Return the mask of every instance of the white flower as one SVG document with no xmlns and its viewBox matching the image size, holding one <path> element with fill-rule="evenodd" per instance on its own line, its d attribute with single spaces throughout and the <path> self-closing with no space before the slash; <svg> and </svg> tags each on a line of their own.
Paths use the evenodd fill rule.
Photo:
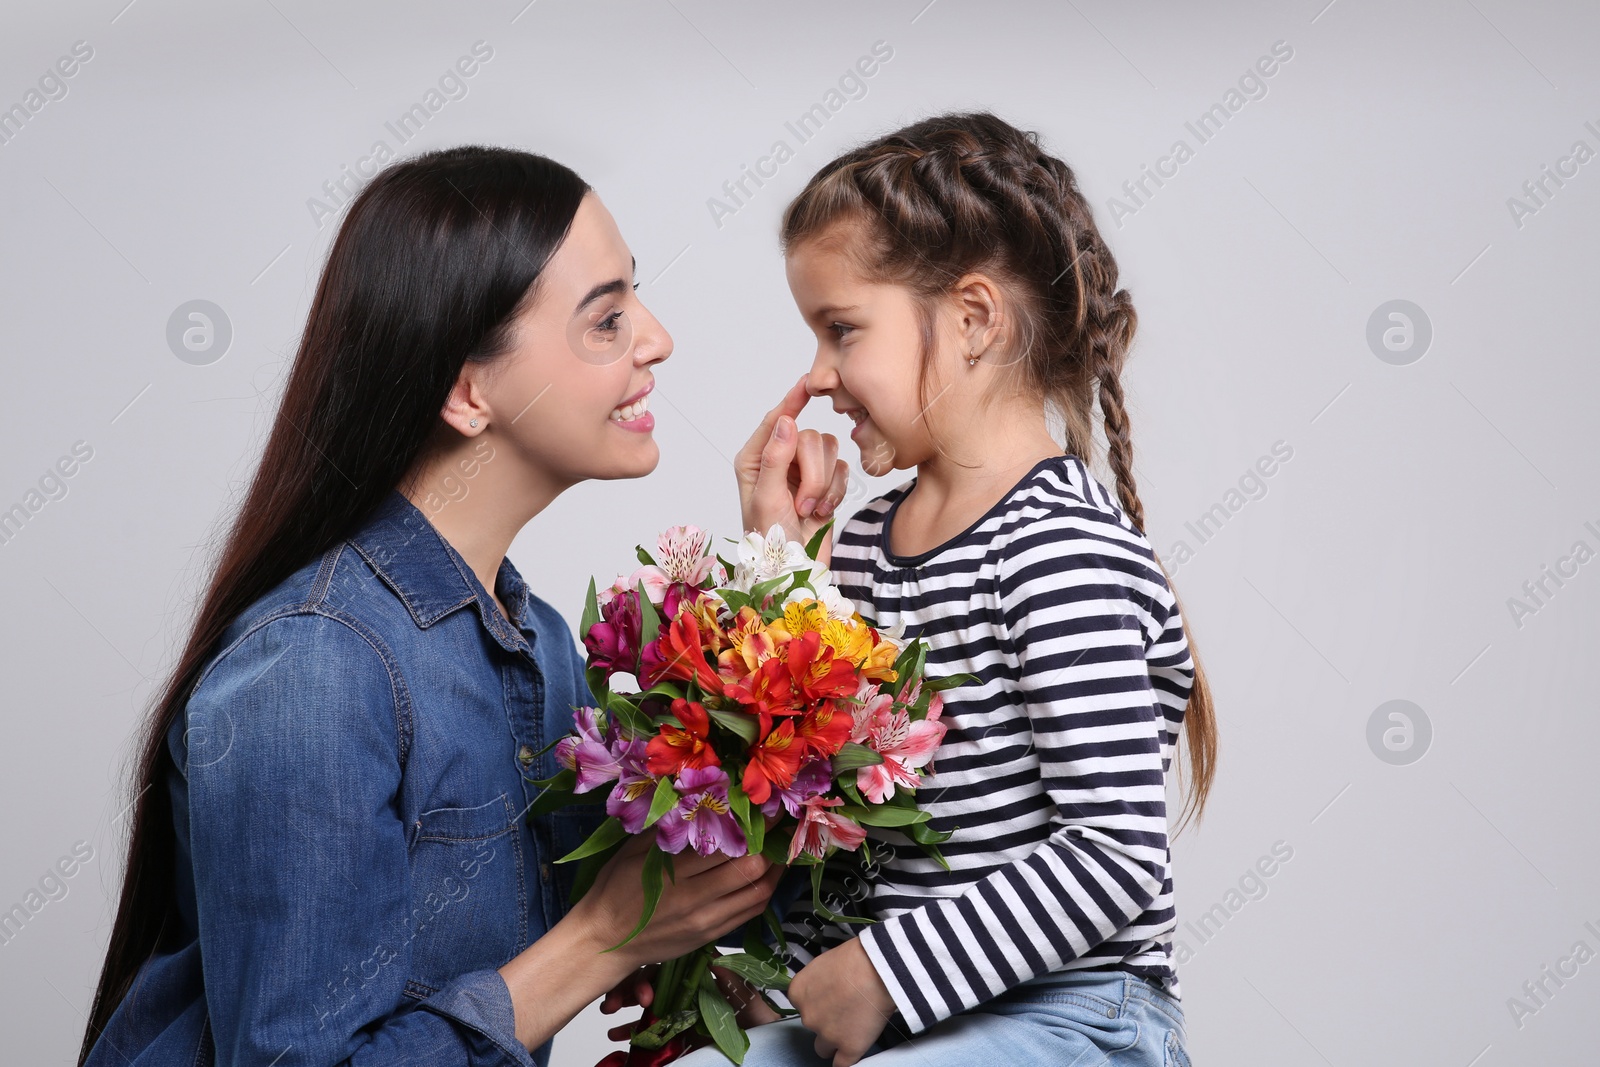
<svg viewBox="0 0 1600 1067">
<path fill-rule="evenodd" d="M 813 566 L 813 562 L 799 542 L 789 540 L 781 525 L 774 524 L 764 536 L 757 532 L 750 532 L 739 542 L 734 587 L 746 592 L 754 584 L 766 581 Z"/>
</svg>

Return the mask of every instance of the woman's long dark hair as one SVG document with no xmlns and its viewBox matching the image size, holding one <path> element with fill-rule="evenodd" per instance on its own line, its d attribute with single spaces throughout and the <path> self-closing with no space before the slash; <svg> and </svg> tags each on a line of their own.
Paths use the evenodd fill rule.
<svg viewBox="0 0 1600 1067">
<path fill-rule="evenodd" d="M 354 198 L 329 252 L 274 424 L 248 494 L 227 536 L 184 649 L 143 730 L 132 790 L 136 798 L 118 909 L 79 1058 L 80 1067 L 118 1005 L 130 994 L 140 966 L 175 936 L 175 831 L 166 778 L 174 766 L 165 739 L 224 631 L 251 603 L 354 530 L 413 468 L 440 423 L 440 411 L 465 362 L 495 360 L 514 344 L 514 317 L 533 297 L 541 269 L 564 239 L 588 186 L 575 172 L 543 156 L 513 150 L 466 145 L 391 164 Z"/>
</svg>

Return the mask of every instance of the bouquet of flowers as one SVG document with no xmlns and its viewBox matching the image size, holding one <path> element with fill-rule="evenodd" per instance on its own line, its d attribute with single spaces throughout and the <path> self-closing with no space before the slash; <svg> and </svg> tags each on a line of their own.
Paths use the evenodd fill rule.
<svg viewBox="0 0 1600 1067">
<path fill-rule="evenodd" d="M 759 852 L 778 864 L 810 865 L 813 907 L 827 921 L 868 922 L 832 912 L 819 899 L 823 864 L 837 849 L 859 850 L 870 860 L 865 826 L 897 827 L 946 868 L 937 846 L 950 836 L 927 825 L 930 814 L 916 807 L 914 793 L 943 736 L 942 692 L 971 678 L 924 679 L 925 643 L 878 631 L 839 591 L 816 561 L 826 526 L 805 546 L 788 539 L 780 526 L 742 538 L 733 562 L 712 554 L 709 533 L 681 525 L 660 535 L 655 556 L 639 548 L 640 569 L 597 593 L 592 580 L 581 628 L 589 686 L 600 705 L 575 708 L 573 732 L 553 743 L 562 769 L 541 784 L 532 812 L 603 800 L 608 817 L 584 844 L 556 862 L 578 862 L 572 896 L 575 901 L 628 836 L 656 830 L 643 870 L 645 908 L 624 946 L 647 925 L 675 855 L 686 848 L 736 857 Z M 715 965 L 748 981 L 780 1015 L 795 1011 L 772 1003 L 765 991 L 786 989 L 790 978 L 777 953 L 788 948 L 772 907 L 745 929 L 742 952 L 722 954 L 715 944 L 661 964 L 651 1004 L 629 1041 L 658 1064 L 710 1040 L 740 1064 L 749 1042 L 708 967 Z M 612 688 L 623 675 L 638 685 L 634 692 Z"/>
</svg>

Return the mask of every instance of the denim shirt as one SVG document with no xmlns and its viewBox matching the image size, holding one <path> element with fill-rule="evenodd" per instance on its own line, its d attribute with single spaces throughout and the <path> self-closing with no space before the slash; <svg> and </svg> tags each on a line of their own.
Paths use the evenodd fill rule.
<svg viewBox="0 0 1600 1067">
<path fill-rule="evenodd" d="M 513 620 L 507 621 L 464 560 L 404 496 L 394 491 L 354 535 L 296 573 L 250 607 L 228 629 L 167 738 L 176 769 L 168 781 L 176 830 L 178 931 L 144 966 L 88 1059 L 94 1066 L 207 1065 L 547 1065 L 552 1041 L 529 1053 L 515 1038 L 511 996 L 496 970 L 545 933 L 565 913 L 574 865 L 551 862 L 576 847 L 605 817 L 600 805 L 528 819 L 524 814 L 539 790 L 528 781 L 557 771 L 553 752 L 534 754 L 572 727 L 572 706 L 590 701 L 580 653 L 563 618 L 529 591 L 509 559 L 501 562 L 496 589 Z"/>
</svg>

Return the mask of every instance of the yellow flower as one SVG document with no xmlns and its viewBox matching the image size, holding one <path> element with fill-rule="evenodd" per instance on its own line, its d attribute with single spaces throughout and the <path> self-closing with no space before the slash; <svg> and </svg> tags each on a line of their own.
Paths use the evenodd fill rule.
<svg viewBox="0 0 1600 1067">
<path fill-rule="evenodd" d="M 836 657 L 846 659 L 859 669 L 870 657 L 872 650 L 872 641 L 870 633 L 866 627 L 855 623 L 832 619 L 826 619 L 820 628 L 823 643 L 833 651 Z"/>
<path fill-rule="evenodd" d="M 881 641 L 871 650 L 870 654 L 860 666 L 863 677 L 876 682 L 894 682 L 899 677 L 893 666 L 901 651 L 893 642 Z"/>
<path fill-rule="evenodd" d="M 825 623 L 829 622 L 826 607 L 814 600 L 801 600 L 785 605 L 782 621 L 775 621 L 774 626 L 781 626 L 792 637 L 797 637 L 804 633 L 822 630 Z"/>
</svg>

